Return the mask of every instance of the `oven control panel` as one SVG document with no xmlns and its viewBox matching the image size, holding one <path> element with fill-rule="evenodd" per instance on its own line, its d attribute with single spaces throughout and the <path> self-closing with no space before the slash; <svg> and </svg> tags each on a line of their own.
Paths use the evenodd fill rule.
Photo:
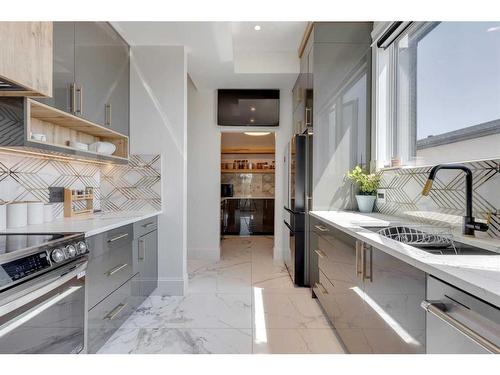
<svg viewBox="0 0 500 375">
<path fill-rule="evenodd" d="M 21 257 L 17 259 L 0 264 L 0 290 L 8 288 L 24 279 L 29 278 L 38 273 L 45 273 L 49 268 L 54 268 L 78 258 L 88 253 L 87 245 L 84 239 L 74 241 L 65 241 L 53 246 L 42 248 L 38 252 Z"/>
<path fill-rule="evenodd" d="M 12 282 L 15 282 L 23 278 L 30 276 L 35 273 L 50 267 L 51 264 L 46 251 L 43 251 L 35 254 L 0 265 L 0 288 Z"/>
</svg>

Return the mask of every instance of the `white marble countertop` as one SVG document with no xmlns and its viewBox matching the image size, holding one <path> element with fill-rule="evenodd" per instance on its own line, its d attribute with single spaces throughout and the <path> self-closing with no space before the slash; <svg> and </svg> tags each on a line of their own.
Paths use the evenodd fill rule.
<svg viewBox="0 0 500 375">
<path fill-rule="evenodd" d="M 380 227 L 410 222 L 402 218 L 391 217 L 377 213 L 369 214 L 362 214 L 358 212 L 338 211 L 310 211 L 311 215 L 352 236 L 428 273 L 495 305 L 500 307 L 500 240 L 494 239 L 476 239 L 454 234 L 454 239 L 459 242 L 466 243 L 493 251 L 498 252 L 498 255 L 435 255 L 405 244 L 389 239 L 362 227 Z"/>
<path fill-rule="evenodd" d="M 16 228 L 10 228 L 4 231 L 4 233 L 12 233 L 69 232 L 84 232 L 86 237 L 89 237 L 101 233 L 129 224 L 161 214 L 163 211 L 153 210 L 147 211 L 132 211 L 110 212 L 101 212 L 88 215 L 57 219 L 52 222 L 39 224 Z"/>
</svg>

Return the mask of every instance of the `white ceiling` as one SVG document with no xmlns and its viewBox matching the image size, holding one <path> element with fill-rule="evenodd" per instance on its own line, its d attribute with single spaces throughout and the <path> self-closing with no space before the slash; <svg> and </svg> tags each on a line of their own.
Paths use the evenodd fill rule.
<svg viewBox="0 0 500 375">
<path fill-rule="evenodd" d="M 299 71 L 298 47 L 306 26 L 306 22 L 114 22 L 113 25 L 130 45 L 186 45 L 188 56 L 188 72 L 197 87 L 205 89 L 230 88 L 277 88 L 288 89 L 292 87 Z M 260 31 L 253 30 L 256 23 L 262 27 Z"/>
</svg>

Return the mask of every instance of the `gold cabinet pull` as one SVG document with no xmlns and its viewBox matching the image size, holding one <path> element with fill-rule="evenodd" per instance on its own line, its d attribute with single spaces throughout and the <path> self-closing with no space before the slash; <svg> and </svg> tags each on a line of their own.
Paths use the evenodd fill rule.
<svg viewBox="0 0 500 375">
<path fill-rule="evenodd" d="M 144 239 L 140 238 L 142 239 L 139 239 L 138 254 L 138 259 L 139 261 L 143 261 L 145 260 L 146 248 Z"/>
<path fill-rule="evenodd" d="M 128 266 L 128 263 L 125 263 L 115 267 L 105 273 L 108 275 L 108 277 L 111 276 L 116 273 Z"/>
<path fill-rule="evenodd" d="M 315 249 L 317 250 L 314 250 L 317 255 L 321 258 L 323 258 L 327 257 L 326 253 L 324 252 L 320 249 Z"/>
<path fill-rule="evenodd" d="M 109 241 L 106 242 L 111 243 L 126 237 L 128 236 L 128 233 L 124 233 L 124 234 L 119 235 L 113 238 L 107 240 Z"/>
<path fill-rule="evenodd" d="M 363 280 L 368 280 L 373 283 L 373 250 L 371 246 L 367 246 L 363 242 L 363 249 L 362 247 L 363 255 Z M 369 263 L 367 266 L 367 258 L 366 254 L 369 254 Z M 369 271 L 369 273 L 367 273 L 367 268 Z"/>
<path fill-rule="evenodd" d="M 112 116 L 112 109 L 111 104 L 106 104 L 105 107 L 105 125 L 107 126 L 111 126 Z"/>
<path fill-rule="evenodd" d="M 355 258 L 356 277 L 361 276 L 359 277 L 363 278 L 363 267 L 360 266 L 360 258 L 361 252 L 360 250 L 362 246 L 362 242 L 360 241 L 356 241 L 355 252 L 356 260 Z"/>
<path fill-rule="evenodd" d="M 126 303 L 120 303 L 104 317 L 104 320 L 112 320 L 116 318 L 120 313 L 127 305 Z"/>
</svg>

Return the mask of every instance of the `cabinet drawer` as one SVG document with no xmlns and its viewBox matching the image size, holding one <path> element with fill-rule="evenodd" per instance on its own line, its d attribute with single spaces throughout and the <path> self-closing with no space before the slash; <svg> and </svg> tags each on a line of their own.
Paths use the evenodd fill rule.
<svg viewBox="0 0 500 375">
<path fill-rule="evenodd" d="M 88 353 L 96 353 L 99 349 L 109 338 L 125 321 L 128 318 L 141 302 L 141 298 L 135 296 L 133 286 L 137 276 L 128 281 L 94 307 L 88 313 Z"/>
<path fill-rule="evenodd" d="M 132 251 L 132 242 L 128 242 L 119 247 L 113 248 L 98 255 L 92 255 L 89 260 L 88 271 L 88 306 L 93 307 L 101 300 L 115 290 L 126 281 L 131 278 L 133 274 Z"/>
<path fill-rule="evenodd" d="M 334 307 L 333 304 L 333 290 L 334 286 L 332 284 L 320 269 L 319 276 L 319 281 L 315 282 L 313 286 L 313 290 L 321 305 L 325 311 L 329 320 L 332 321 L 332 316 Z"/>
<path fill-rule="evenodd" d="M 150 218 L 139 221 L 133 224 L 134 238 L 138 238 L 154 230 L 157 230 L 157 224 L 158 220 L 156 216 Z"/>
<path fill-rule="evenodd" d="M 133 225 L 131 224 L 125 226 L 114 229 L 104 233 L 104 238 L 105 244 L 108 250 L 112 250 L 113 249 L 121 246 L 124 244 L 131 243 L 133 239 Z"/>
</svg>

